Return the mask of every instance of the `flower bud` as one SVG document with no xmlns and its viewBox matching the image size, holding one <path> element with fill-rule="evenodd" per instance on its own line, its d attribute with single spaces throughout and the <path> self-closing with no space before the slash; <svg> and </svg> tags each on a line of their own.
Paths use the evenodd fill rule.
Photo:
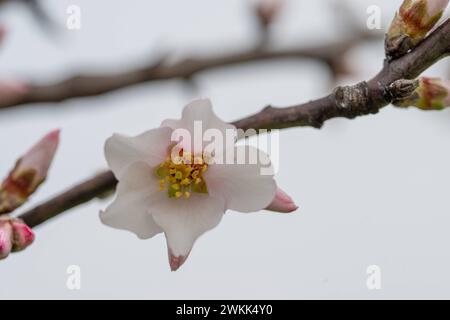
<svg viewBox="0 0 450 320">
<path fill-rule="evenodd" d="M 292 212 L 298 209 L 298 207 L 294 202 L 291 197 L 284 192 L 284 191 L 279 188 L 278 187 L 275 197 L 271 203 L 266 209 L 267 210 L 284 213 L 287 213 Z"/>
<path fill-rule="evenodd" d="M 12 245 L 12 251 L 15 252 L 23 250 L 27 247 L 32 244 L 35 238 L 34 233 L 29 226 L 25 224 L 22 220 L 18 219 L 13 219 L 11 222 L 13 234 Z"/>
<path fill-rule="evenodd" d="M 23 204 L 45 179 L 57 148 L 59 141 L 59 130 L 55 130 L 47 135 L 33 147 L 22 157 L 18 160 L 14 168 L 0 186 L 0 214 L 10 212 Z"/>
<path fill-rule="evenodd" d="M 446 107 L 450 107 L 450 81 L 437 78 L 431 78 L 423 77 L 419 79 L 419 85 L 412 95 L 401 100 L 395 101 L 394 104 L 399 107 L 407 107 L 414 106 L 423 110 L 440 110 Z"/>
<path fill-rule="evenodd" d="M 12 227 L 8 220 L 1 217 L 0 218 L 0 260 L 6 258 L 12 250 L 12 242 L 13 234 Z"/>
<path fill-rule="evenodd" d="M 397 57 L 405 54 L 422 40 L 440 19 L 450 0 L 404 0 L 404 1 L 399 11 L 395 16 L 392 22 L 386 37 L 386 52 L 389 57 Z"/>
</svg>

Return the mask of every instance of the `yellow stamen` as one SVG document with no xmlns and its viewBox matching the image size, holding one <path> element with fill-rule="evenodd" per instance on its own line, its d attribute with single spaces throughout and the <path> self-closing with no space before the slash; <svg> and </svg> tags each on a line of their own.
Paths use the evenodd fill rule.
<svg viewBox="0 0 450 320">
<path fill-rule="evenodd" d="M 175 190 L 179 190 L 180 189 L 180 185 L 178 184 L 172 184 L 171 187 Z"/>
<path fill-rule="evenodd" d="M 207 170 L 208 166 L 202 157 L 195 157 L 190 153 L 181 151 L 180 151 L 178 156 L 173 158 L 173 160 L 169 157 L 155 169 L 155 174 L 158 178 L 159 186 L 159 190 L 167 190 L 167 193 L 170 198 L 178 199 L 182 197 L 189 199 L 193 192 L 207 194 L 207 188 L 202 174 Z"/>
<path fill-rule="evenodd" d="M 175 175 L 175 177 L 176 179 L 181 180 L 183 177 L 183 175 L 181 171 L 177 171 Z"/>
<path fill-rule="evenodd" d="M 191 182 L 192 181 L 188 178 L 183 179 L 180 183 L 182 184 L 180 185 L 189 185 Z"/>
</svg>

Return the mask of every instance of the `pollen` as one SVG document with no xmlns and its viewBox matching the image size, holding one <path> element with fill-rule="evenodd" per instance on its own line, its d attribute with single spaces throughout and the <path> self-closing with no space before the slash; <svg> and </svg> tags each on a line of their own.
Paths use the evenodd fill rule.
<svg viewBox="0 0 450 320">
<path fill-rule="evenodd" d="M 182 198 L 189 199 L 193 193 L 207 194 L 208 192 L 206 184 L 203 175 L 208 169 L 208 165 L 202 156 L 194 155 L 191 153 L 181 150 L 178 156 L 174 157 L 173 162 L 171 157 L 169 157 L 157 167 L 155 173 L 158 178 L 159 190 L 167 192 L 168 198 L 178 199 Z"/>
</svg>

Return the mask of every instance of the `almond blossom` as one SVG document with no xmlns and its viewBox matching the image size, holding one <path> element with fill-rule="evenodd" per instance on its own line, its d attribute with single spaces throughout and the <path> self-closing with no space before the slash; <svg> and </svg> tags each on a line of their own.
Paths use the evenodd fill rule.
<svg viewBox="0 0 450 320">
<path fill-rule="evenodd" d="M 116 198 L 108 208 L 100 213 L 100 218 L 103 223 L 115 228 L 129 230 L 142 239 L 147 239 L 163 232 L 167 241 L 170 267 L 173 272 L 185 262 L 195 242 L 202 234 L 218 225 L 226 211 L 253 212 L 266 208 L 283 212 L 290 212 L 297 209 L 291 198 L 277 188 L 274 178 L 272 165 L 264 152 L 249 146 L 237 146 L 233 143 L 224 145 L 222 150 L 215 150 L 215 155 L 206 151 L 208 145 L 203 140 L 200 145 L 193 146 L 188 142 L 183 140 L 181 145 L 174 145 L 174 134 L 181 130 L 191 133 L 195 132 L 195 123 L 200 121 L 205 130 L 213 129 L 225 135 L 228 129 L 236 133 L 236 128 L 218 118 L 213 111 L 210 100 L 195 100 L 184 108 L 181 120 L 165 120 L 160 127 L 132 137 L 116 134 L 107 140 L 105 147 L 105 156 L 108 164 L 119 181 Z M 240 154 L 253 152 L 258 155 L 258 163 L 218 163 L 218 156 L 231 150 L 236 157 Z"/>
</svg>

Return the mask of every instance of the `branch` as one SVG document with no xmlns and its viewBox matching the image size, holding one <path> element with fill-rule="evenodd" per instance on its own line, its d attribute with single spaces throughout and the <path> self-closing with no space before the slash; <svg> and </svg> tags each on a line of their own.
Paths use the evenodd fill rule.
<svg viewBox="0 0 450 320">
<path fill-rule="evenodd" d="M 325 63 L 331 68 L 334 73 L 338 71 L 336 67 L 340 59 L 357 43 L 364 40 L 380 39 L 380 34 L 373 32 L 359 31 L 344 40 L 308 48 L 295 48 L 280 50 L 256 49 L 208 58 L 188 58 L 172 64 L 166 64 L 164 59 L 137 69 L 111 75 L 76 75 L 58 83 L 47 85 L 30 85 L 27 92 L 19 96 L 13 101 L 0 101 L 0 110 L 30 103 L 54 103 L 73 98 L 93 96 L 100 95 L 141 83 L 173 79 L 189 79 L 198 73 L 207 70 L 233 65 L 248 63 L 257 61 L 279 59 L 316 59 Z"/>
<path fill-rule="evenodd" d="M 377 113 L 380 109 L 398 98 L 411 92 L 417 85 L 416 81 L 408 81 L 403 79 L 413 79 L 439 60 L 450 54 L 450 18 L 408 54 L 396 60 L 385 63 L 381 71 L 371 80 L 362 82 L 354 86 L 338 87 L 328 96 L 300 105 L 282 108 L 267 107 L 259 113 L 234 122 L 235 127 L 245 130 L 251 128 L 255 129 L 286 128 L 298 126 L 311 126 L 319 129 L 326 120 L 338 117 L 353 118 L 364 115 Z M 20 216 L 30 227 L 34 227 L 71 208 L 100 196 L 114 188 L 117 182 L 112 173 L 108 171 L 94 177 L 85 182 L 70 189 L 58 196 L 26 212 Z"/>
<path fill-rule="evenodd" d="M 117 181 L 111 171 L 105 171 L 82 183 L 75 186 L 63 193 L 28 211 L 20 216 L 26 223 L 29 227 L 34 227 L 56 216 L 61 213 L 81 204 L 85 203 L 95 198 L 100 197 L 115 187 Z"/>
</svg>

